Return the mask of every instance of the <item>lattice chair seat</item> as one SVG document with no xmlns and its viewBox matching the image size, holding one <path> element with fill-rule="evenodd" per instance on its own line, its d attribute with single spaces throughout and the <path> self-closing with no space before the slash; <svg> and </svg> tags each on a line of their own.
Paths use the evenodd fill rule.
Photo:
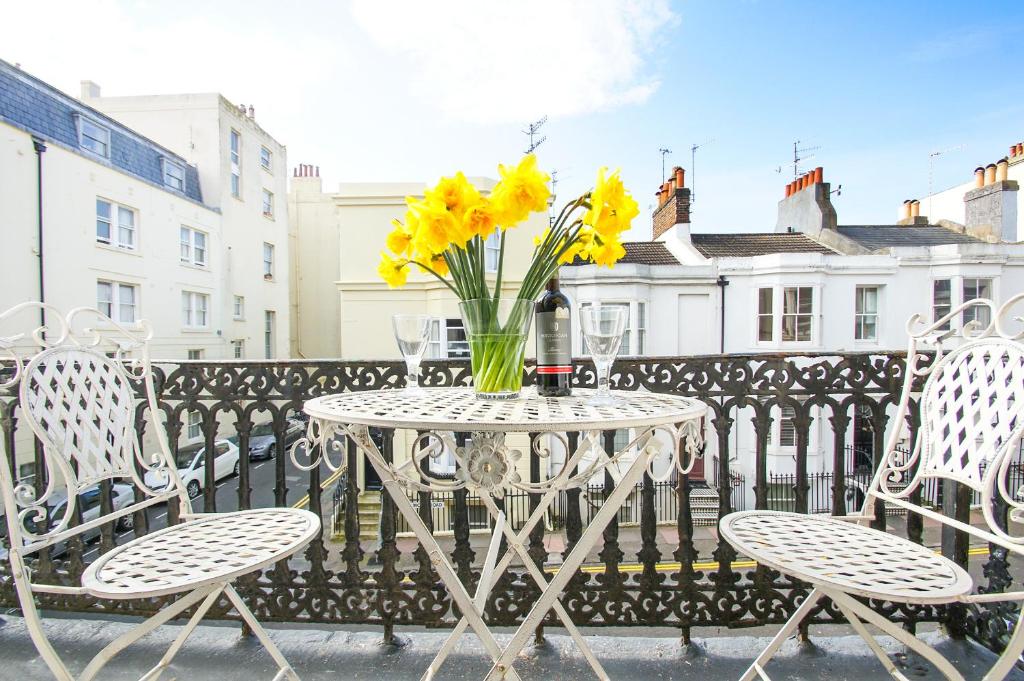
<svg viewBox="0 0 1024 681">
<path fill-rule="evenodd" d="M 89 593 L 102 598 L 120 599 L 156 597 L 231 579 L 267 566 L 292 554 L 298 546 L 305 546 L 319 531 L 318 517 L 308 511 L 296 509 L 270 508 L 206 516 L 161 530 L 134 540 L 104 555 L 91 564 L 83 574 L 82 583 Z"/>
<path fill-rule="evenodd" d="M 929 549 L 904 538 L 845 521 L 785 512 L 748 511 L 730 514 L 723 519 L 720 529 L 724 537 L 740 552 L 757 558 L 758 562 L 813 584 L 836 587 L 849 594 L 883 599 L 894 602 L 943 603 L 972 591 L 972 579 L 961 567 Z"/>
</svg>

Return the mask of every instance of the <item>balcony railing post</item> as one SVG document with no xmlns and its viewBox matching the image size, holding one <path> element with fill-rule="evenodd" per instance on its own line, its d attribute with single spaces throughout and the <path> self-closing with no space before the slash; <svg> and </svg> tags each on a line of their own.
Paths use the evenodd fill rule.
<svg viewBox="0 0 1024 681">
<path fill-rule="evenodd" d="M 400 586 L 403 575 L 397 568 L 400 553 L 397 547 L 396 536 L 396 506 L 388 493 L 381 492 L 380 547 L 377 553 L 377 559 L 381 566 L 376 576 L 378 598 L 377 609 L 384 625 L 383 642 L 387 645 L 394 645 L 396 641 L 394 634 L 396 611 L 402 604 Z M 393 431 L 387 431 L 384 436 L 382 454 L 383 459 L 390 463 L 394 461 L 393 446 Z M 364 465 L 370 465 L 368 461 Z"/>
<path fill-rule="evenodd" d="M 345 484 L 342 493 L 345 505 L 344 512 L 344 545 L 342 557 L 345 562 L 345 585 L 352 590 L 361 590 L 365 576 L 360 566 L 364 553 L 360 541 L 361 530 L 359 512 L 359 489 L 356 478 L 360 453 L 354 440 L 346 438 L 347 475 L 339 483 Z M 391 438 L 390 431 L 383 436 L 385 441 Z M 318 455 L 314 451 L 313 456 Z"/>
<path fill-rule="evenodd" d="M 768 441 L 773 420 L 770 415 L 770 410 L 767 405 L 754 401 L 755 415 L 753 419 L 756 441 L 755 466 L 755 509 L 763 510 L 768 508 L 768 486 L 767 453 Z"/>
<path fill-rule="evenodd" d="M 454 492 L 453 497 L 454 512 L 453 523 L 453 530 L 455 545 L 453 556 L 457 573 L 461 581 L 469 588 L 473 585 L 473 574 L 472 565 L 475 555 L 470 542 L 470 530 L 469 513 L 467 500 L 468 490 L 464 488 Z M 457 446 L 466 446 L 466 433 L 456 433 L 456 440 Z"/>
<path fill-rule="evenodd" d="M 624 555 L 619 546 L 619 516 L 615 513 L 603 533 L 604 544 L 597 557 L 604 563 L 604 572 L 598 575 L 598 581 L 605 588 L 605 596 L 600 612 L 605 616 L 619 609 L 624 599 L 623 576 L 620 572 L 619 567 Z M 605 469 L 602 506 L 615 488 L 615 483 L 609 471 Z M 603 444 L 605 451 L 611 453 L 615 452 L 615 430 L 603 431 Z"/>
<path fill-rule="evenodd" d="M 249 455 L 251 429 L 253 425 L 248 411 L 243 411 L 242 416 L 237 419 L 235 426 L 238 439 L 239 459 L 238 498 L 238 510 L 247 510 L 251 508 L 251 497 L 252 493 L 251 480 L 252 467 Z M 279 450 L 278 456 L 286 456 L 283 450 Z"/>
<path fill-rule="evenodd" d="M 543 519 L 535 525 L 529 535 L 528 542 L 528 554 L 542 573 L 547 556 L 547 552 L 544 543 L 544 536 L 545 528 Z M 542 437 L 540 433 L 529 433 L 530 446 L 529 455 L 529 478 L 531 483 L 537 483 L 541 482 L 540 458 L 534 445 L 537 438 Z M 531 515 L 540 504 L 540 494 L 528 494 L 528 508 Z M 543 622 L 535 629 L 535 645 L 540 645 L 544 643 L 544 626 Z M 535 596 L 539 596 L 539 589 L 530 581 L 529 592 Z M 516 513 L 516 520 L 519 525 L 513 525 L 514 529 L 518 530 L 522 523 L 522 515 Z"/>
<path fill-rule="evenodd" d="M 829 420 L 833 429 L 833 466 L 832 505 L 831 513 L 839 517 L 847 514 L 848 510 L 846 506 L 846 483 L 847 463 L 845 455 L 847 430 L 851 419 L 846 412 L 848 405 L 841 400 L 834 400 L 831 404 L 831 413 Z M 860 512 L 856 508 L 854 512 Z"/>
</svg>

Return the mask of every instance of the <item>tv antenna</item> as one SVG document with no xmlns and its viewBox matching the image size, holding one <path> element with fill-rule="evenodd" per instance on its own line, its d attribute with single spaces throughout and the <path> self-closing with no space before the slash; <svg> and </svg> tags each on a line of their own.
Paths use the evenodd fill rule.
<svg viewBox="0 0 1024 681">
<path fill-rule="evenodd" d="M 691 146 L 691 158 L 690 181 L 690 198 L 691 204 L 695 202 L 695 157 L 697 150 L 714 142 L 715 138 L 710 138 L 701 143 L 697 144 L 696 143 Z"/>
<path fill-rule="evenodd" d="M 814 158 L 815 154 L 809 153 L 820 149 L 822 147 L 818 146 L 799 148 L 800 140 L 796 140 L 793 144 L 793 178 L 797 180 L 800 176 L 799 164 L 804 161 Z"/>
<path fill-rule="evenodd" d="M 528 129 L 521 131 L 529 137 L 529 146 L 525 153 L 528 154 L 532 153 L 546 140 L 546 136 L 535 139 L 541 127 L 545 124 L 549 117 L 545 115 L 538 120 L 529 124 L 528 123 Z"/>
<path fill-rule="evenodd" d="M 672 153 L 670 149 L 666 148 L 659 148 L 659 152 L 661 155 L 662 173 L 661 171 L 662 184 L 666 178 L 666 156 Z"/>
<path fill-rule="evenodd" d="M 936 150 L 929 153 L 928 189 L 928 214 L 929 222 L 932 218 L 932 199 L 933 191 L 934 163 L 936 158 L 945 154 L 964 150 L 967 144 L 961 144 L 941 150 Z"/>
</svg>

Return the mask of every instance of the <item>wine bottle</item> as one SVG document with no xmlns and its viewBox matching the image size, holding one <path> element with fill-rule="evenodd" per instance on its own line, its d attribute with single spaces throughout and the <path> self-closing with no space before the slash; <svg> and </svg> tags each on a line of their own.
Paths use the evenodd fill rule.
<svg viewBox="0 0 1024 681">
<path fill-rule="evenodd" d="M 557 276 L 550 279 L 546 287 L 546 291 L 535 305 L 535 322 L 537 350 L 537 360 L 536 381 L 538 394 L 547 397 L 570 396 L 573 372 L 571 348 L 571 319 L 570 302 L 567 296 L 559 290 Z"/>
</svg>

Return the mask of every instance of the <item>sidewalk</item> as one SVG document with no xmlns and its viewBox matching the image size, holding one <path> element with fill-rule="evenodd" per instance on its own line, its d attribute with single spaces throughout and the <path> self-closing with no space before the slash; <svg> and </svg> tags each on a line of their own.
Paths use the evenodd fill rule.
<svg viewBox="0 0 1024 681">
<path fill-rule="evenodd" d="M 380 630 L 270 626 L 271 635 L 304 681 L 417 681 L 448 634 L 414 628 L 399 629 L 404 646 L 382 646 Z M 725 635 L 705 639 L 684 648 L 677 639 L 598 635 L 587 639 L 612 679 L 699 681 L 735 681 L 768 641 L 765 637 Z M 271 679 L 276 669 L 256 639 L 241 637 L 238 624 L 200 625 L 162 679 L 182 681 L 251 681 Z M 776 677 L 797 681 L 880 681 L 892 679 L 858 636 L 812 636 L 813 645 L 801 645 L 790 639 L 768 670 Z M 117 619 L 61 619 L 50 617 L 44 625 L 55 646 L 76 673 L 81 671 L 90 657 L 131 625 Z M 545 646 L 526 648 L 514 666 L 524 680 L 587 680 L 596 678 L 567 636 L 547 635 Z M 51 681 L 52 677 L 34 649 L 21 617 L 4 615 L 0 620 L 0 678 L 12 681 Z M 180 629 L 174 625 L 163 627 L 114 659 L 101 674 L 104 681 L 133 681 L 154 664 Z M 946 655 L 966 679 L 980 679 L 995 659 L 992 653 L 968 642 L 950 640 L 937 631 L 923 633 L 920 637 Z M 481 679 L 488 669 L 487 658 L 475 637 L 465 639 L 437 676 L 441 679 Z M 878 639 L 900 670 L 911 678 L 938 679 L 938 674 L 888 639 Z M 1024 681 L 1024 674 L 1016 669 L 1006 678 L 1010 681 Z M 506 632 L 497 636 L 500 645 L 511 636 Z"/>
</svg>

